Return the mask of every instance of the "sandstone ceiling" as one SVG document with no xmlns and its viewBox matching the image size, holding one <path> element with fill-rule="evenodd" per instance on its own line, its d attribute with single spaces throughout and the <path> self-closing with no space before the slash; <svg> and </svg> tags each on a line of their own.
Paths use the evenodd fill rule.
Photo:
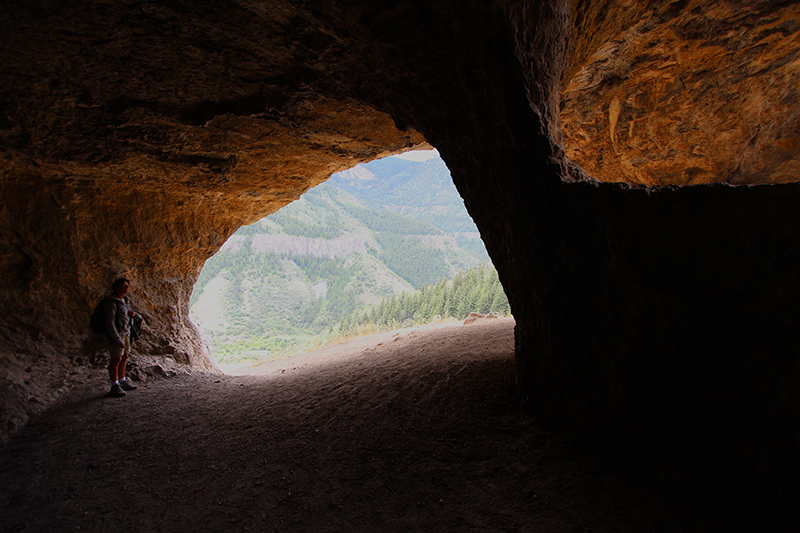
<svg viewBox="0 0 800 533">
<path fill-rule="evenodd" d="M 800 105 L 800 5 L 789 3 L 776 5 L 765 2 L 717 2 L 712 5 L 698 1 L 675 3 L 644 13 L 641 19 L 601 44 L 583 65 L 576 66 L 561 92 L 561 118 L 566 154 L 596 179 L 654 186 L 723 182 L 737 185 L 748 184 L 797 182 L 800 175 Z"/>
<path fill-rule="evenodd" d="M 144 312 L 150 327 L 138 351 L 154 358 L 209 369 L 211 364 L 187 312 L 190 292 L 204 261 L 239 227 L 277 210 L 335 172 L 387 154 L 430 145 L 439 149 L 497 267 L 517 319 L 516 344 L 520 390 L 543 417 L 608 442 L 670 447 L 724 469 L 726 458 L 772 466 L 796 453 L 800 436 L 796 299 L 800 297 L 798 187 L 656 187 L 718 182 L 734 185 L 797 182 L 800 147 L 798 1 L 721 2 L 629 0 L 376 1 L 62 1 L 6 1 L 0 19 L 0 421 L 7 436 L 69 385 L 71 372 L 94 361 L 103 348 L 89 337 L 85 322 L 93 305 L 116 275 L 131 277 L 136 306 Z M 757 441 L 744 440 L 734 427 L 759 428 Z"/>
</svg>

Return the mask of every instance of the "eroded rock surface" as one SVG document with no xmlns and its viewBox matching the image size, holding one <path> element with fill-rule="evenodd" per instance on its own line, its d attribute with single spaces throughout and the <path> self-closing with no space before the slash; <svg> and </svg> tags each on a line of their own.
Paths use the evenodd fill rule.
<svg viewBox="0 0 800 533">
<path fill-rule="evenodd" d="M 132 278 L 132 303 L 145 314 L 149 330 L 138 350 L 204 369 L 212 366 L 188 315 L 188 298 L 205 259 L 217 251 L 233 231 L 282 207 L 331 175 L 356 163 L 425 144 L 419 132 L 398 130 L 390 116 L 346 95 L 331 95 L 309 84 L 328 75 L 325 57 L 342 47 L 339 40 L 312 25 L 308 12 L 242 5 L 191 7 L 177 4 L 97 2 L 79 6 L 23 3 L 9 6 L 3 16 L 2 99 L 2 263 L 0 267 L 4 315 L 2 423 L 6 433 L 25 421 L 28 412 L 47 404 L 70 368 L 88 363 L 102 344 L 87 336 L 86 317 L 117 275 Z"/>
<path fill-rule="evenodd" d="M 566 154 L 598 180 L 657 186 L 726 182 L 734 185 L 797 182 L 800 175 L 800 61 L 800 6 L 793 3 L 753 2 L 716 2 L 713 6 L 697 1 L 661 6 L 644 13 L 641 20 L 601 45 L 565 85 L 561 99 L 561 116 Z"/>
<path fill-rule="evenodd" d="M 797 2 L 716 3 L 615 1 L 383 2 L 129 2 L 97 0 L 78 3 L 6 2 L 0 21 L 0 337 L 2 433 L 9 434 L 69 383 L 69 370 L 96 361 L 101 349 L 86 330 L 89 311 L 116 275 L 131 277 L 134 303 L 147 317 L 149 330 L 139 350 L 160 359 L 207 369 L 211 366 L 188 315 L 188 297 L 203 263 L 238 228 L 278 209 L 332 174 L 360 162 L 430 143 L 439 149 L 496 265 L 516 318 L 516 355 L 520 391 L 541 417 L 651 464 L 654 456 L 664 461 L 663 471 L 702 464 L 707 475 L 747 471 L 747 481 L 797 471 L 799 432 L 797 312 L 800 221 L 797 185 L 747 188 L 697 187 L 669 190 L 622 187 L 593 180 L 652 185 L 797 182 Z"/>
</svg>

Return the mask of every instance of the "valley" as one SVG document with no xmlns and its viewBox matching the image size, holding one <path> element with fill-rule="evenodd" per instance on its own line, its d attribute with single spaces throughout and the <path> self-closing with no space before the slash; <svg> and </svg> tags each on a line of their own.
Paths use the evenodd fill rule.
<svg viewBox="0 0 800 533">
<path fill-rule="evenodd" d="M 327 182 L 306 192 L 300 199 L 256 223 L 240 228 L 205 265 L 192 293 L 191 313 L 218 363 L 268 360 L 310 350 L 353 333 L 355 327 L 394 297 L 419 302 L 412 295 L 438 288 L 441 312 L 416 313 L 418 321 L 442 320 L 448 317 L 444 293 L 448 281 L 473 268 L 489 269 L 488 255 L 441 158 L 435 157 L 421 163 L 390 156 L 335 175 Z M 392 320 L 384 320 L 376 326 L 389 327 Z M 400 319 L 407 324 L 412 316 Z"/>
</svg>

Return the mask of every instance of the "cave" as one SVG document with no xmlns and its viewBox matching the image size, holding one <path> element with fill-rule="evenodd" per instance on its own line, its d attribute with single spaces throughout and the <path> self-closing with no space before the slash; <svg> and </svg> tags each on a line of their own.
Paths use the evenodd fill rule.
<svg viewBox="0 0 800 533">
<path fill-rule="evenodd" d="M 128 276 L 149 327 L 140 350 L 152 357 L 200 369 L 213 368 L 187 312 L 191 290 L 203 264 L 237 228 L 272 213 L 336 172 L 377 158 L 421 147 L 437 147 L 487 246 L 515 315 L 517 385 L 525 408 L 583 442 L 647 466 L 669 480 L 691 474 L 714 484 L 788 498 L 800 472 L 800 357 L 798 312 L 800 252 L 800 106 L 800 4 L 790 1 L 724 2 L 626 0 L 356 1 L 118 1 L 56 2 L 11 0 L 0 15 L 0 169 L 0 310 L 0 434 L 5 441 L 68 389 L 77 369 L 94 363 L 98 345 L 87 328 L 90 311 L 115 277 Z"/>
</svg>

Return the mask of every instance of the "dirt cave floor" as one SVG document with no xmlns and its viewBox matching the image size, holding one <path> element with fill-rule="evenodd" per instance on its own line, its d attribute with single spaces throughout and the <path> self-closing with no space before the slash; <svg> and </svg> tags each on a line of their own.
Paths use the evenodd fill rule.
<svg viewBox="0 0 800 533">
<path fill-rule="evenodd" d="M 197 372 L 141 383 L 122 399 L 107 398 L 104 380 L 74 389 L 66 399 L 36 418 L 0 451 L 0 531 L 262 531 L 266 532 L 435 531 L 709 531 L 722 526 L 713 513 L 699 516 L 665 499 L 656 485 L 616 471 L 609 464 L 573 447 L 559 434 L 541 427 L 521 409 L 515 386 L 513 319 L 483 319 L 471 324 L 413 328 L 374 335 L 288 359 L 262 364 L 236 376 Z"/>
</svg>

